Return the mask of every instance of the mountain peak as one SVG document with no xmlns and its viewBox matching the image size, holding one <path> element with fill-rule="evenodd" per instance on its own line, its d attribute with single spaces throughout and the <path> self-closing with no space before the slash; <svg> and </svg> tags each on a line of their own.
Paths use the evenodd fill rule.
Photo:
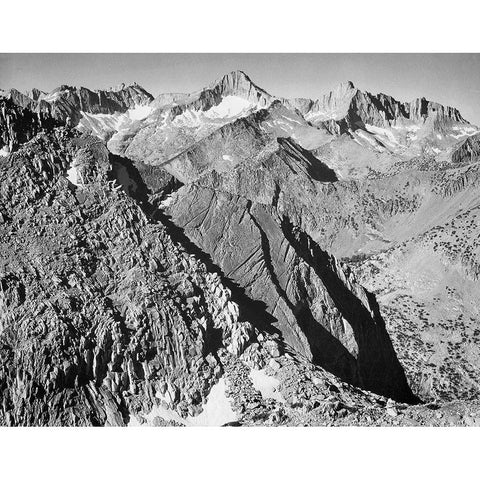
<svg viewBox="0 0 480 480">
<path fill-rule="evenodd" d="M 236 70 L 228 73 L 218 79 L 203 91 L 211 89 L 222 96 L 238 96 L 249 100 L 253 103 L 257 103 L 261 106 L 265 106 L 271 103 L 273 97 L 264 90 L 255 84 L 246 73 L 241 70 Z"/>
<path fill-rule="evenodd" d="M 256 86 L 247 74 L 241 70 L 234 70 L 224 75 L 216 80 L 211 84 L 209 88 L 214 88 L 218 86 L 230 86 L 236 88 L 243 86 L 253 86 L 257 88 Z"/>
<path fill-rule="evenodd" d="M 135 81 L 127 84 L 123 82 L 119 85 L 113 86 L 108 89 L 110 91 L 117 92 L 131 88 L 138 89 L 145 91 L 145 89 Z"/>
<path fill-rule="evenodd" d="M 357 89 L 354 84 L 351 80 L 347 80 L 338 84 L 337 87 L 339 89 L 348 90 Z"/>
<path fill-rule="evenodd" d="M 234 70 L 222 76 L 224 77 L 221 78 L 229 77 L 230 78 L 236 78 L 251 82 L 251 80 L 249 76 L 242 70 Z"/>
<path fill-rule="evenodd" d="M 329 96 L 337 98 L 352 97 L 358 90 L 355 86 L 352 81 L 348 80 L 349 81 L 342 82 L 337 85 L 330 93 Z"/>
</svg>

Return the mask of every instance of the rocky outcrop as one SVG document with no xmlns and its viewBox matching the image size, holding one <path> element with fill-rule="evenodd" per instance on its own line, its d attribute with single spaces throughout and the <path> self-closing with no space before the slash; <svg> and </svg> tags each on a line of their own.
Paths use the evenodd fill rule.
<svg viewBox="0 0 480 480">
<path fill-rule="evenodd" d="M 19 145 L 33 138 L 39 132 L 43 130 L 50 130 L 58 123 L 49 115 L 48 111 L 44 111 L 33 109 L 32 102 L 28 100 L 24 102 L 27 97 L 21 94 L 21 97 L 17 97 L 13 92 L 7 97 L 0 97 L 0 148 L 5 154 L 15 151 Z"/>
<path fill-rule="evenodd" d="M 51 136 L 40 136 L 4 161 L 0 167 L 1 225 L 2 243 L 0 251 L 0 298 L 1 318 L 0 341 L 1 425 L 124 425 L 133 416 L 162 403 L 182 416 L 199 414 L 203 400 L 223 371 L 222 358 L 226 355 L 241 355 L 254 333 L 252 324 L 240 320 L 238 306 L 230 300 L 231 294 L 216 273 L 209 272 L 203 263 L 174 242 L 163 224 L 149 222 L 140 207 L 110 180 L 111 164 L 108 152 L 102 143 L 92 138 L 70 138 L 67 131 L 58 130 Z M 82 173 L 82 182 L 76 187 L 65 178 L 72 162 Z"/>
</svg>

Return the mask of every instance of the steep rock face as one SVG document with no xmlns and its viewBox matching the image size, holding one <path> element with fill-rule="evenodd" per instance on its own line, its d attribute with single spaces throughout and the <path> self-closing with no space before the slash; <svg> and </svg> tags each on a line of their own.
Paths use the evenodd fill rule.
<svg viewBox="0 0 480 480">
<path fill-rule="evenodd" d="M 284 100 L 287 105 L 298 109 L 305 117 L 305 118 L 313 123 L 324 120 L 337 120 L 341 119 L 347 115 L 351 105 L 353 97 L 360 91 L 349 81 L 340 84 L 332 91 L 317 100 L 303 99 L 302 98 L 289 100 Z"/>
<path fill-rule="evenodd" d="M 408 112 L 409 118 L 416 120 L 423 119 L 432 115 L 435 117 L 436 122 L 443 124 L 450 122 L 468 123 L 456 108 L 448 106 L 444 106 L 438 103 L 430 101 L 423 97 L 410 102 L 409 105 Z"/>
<path fill-rule="evenodd" d="M 37 108 L 37 102 L 33 98 L 28 96 L 29 95 L 24 94 L 13 88 L 12 87 L 4 96 L 10 99 L 12 103 L 24 109 L 28 109 L 34 112 Z"/>
<path fill-rule="evenodd" d="M 32 88 L 32 89 L 26 92 L 25 91 L 25 95 L 36 101 L 38 101 L 39 100 L 41 96 L 45 96 L 46 94 L 46 92 L 44 92 L 36 88 Z"/>
<path fill-rule="evenodd" d="M 62 85 L 47 94 L 38 90 L 34 89 L 26 95 L 13 89 L 3 93 L 2 98 L 11 101 L 10 107 L 21 111 L 24 117 L 38 117 L 38 123 L 48 128 L 61 125 L 75 126 L 82 131 L 91 132 L 100 138 L 105 139 L 110 137 L 120 129 L 127 128 L 137 120 L 145 118 L 152 110 L 148 106 L 153 100 L 152 96 L 136 83 L 128 86 L 122 85 L 118 88 L 92 91 L 86 88 Z M 26 133 L 33 130 L 19 120 L 16 123 L 29 139 L 34 135 Z M 9 128 L 4 126 L 2 132 Z"/>
<path fill-rule="evenodd" d="M 413 399 L 373 298 L 359 286 L 349 272 L 345 272 L 335 259 L 319 249 L 305 234 L 291 226 L 288 221 L 277 217 L 273 210 L 240 197 L 190 184 L 176 193 L 168 211 L 174 223 L 184 229 L 186 235 L 212 258 L 226 276 L 245 289 L 247 295 L 266 304 L 268 312 L 279 322 L 275 324 L 285 341 L 301 354 L 347 381 L 367 389 L 407 401 Z"/>
</svg>

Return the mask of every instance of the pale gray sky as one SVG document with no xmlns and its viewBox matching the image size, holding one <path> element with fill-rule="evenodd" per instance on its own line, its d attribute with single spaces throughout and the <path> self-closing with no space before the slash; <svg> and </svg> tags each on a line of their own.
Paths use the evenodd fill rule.
<svg viewBox="0 0 480 480">
<path fill-rule="evenodd" d="M 255 83 L 274 95 L 288 97 L 302 97 L 317 98 L 340 82 L 351 80 L 357 87 L 375 93 L 384 92 L 404 101 L 423 96 L 431 100 L 459 108 L 464 117 L 473 123 L 480 125 L 480 54 L 277 54 L 68 54 L 0 54 L 0 88 L 6 89 L 14 87 L 22 91 L 35 87 L 48 92 L 60 84 L 76 85 L 96 89 L 136 81 L 155 96 L 164 92 L 189 92 L 201 88 L 227 72 L 238 69 L 244 70 Z"/>
</svg>

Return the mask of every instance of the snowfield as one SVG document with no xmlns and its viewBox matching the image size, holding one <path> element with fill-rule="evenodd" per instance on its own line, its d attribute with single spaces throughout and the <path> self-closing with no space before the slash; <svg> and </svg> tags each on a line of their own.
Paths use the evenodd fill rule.
<svg viewBox="0 0 480 480">
<path fill-rule="evenodd" d="M 264 369 L 260 370 L 256 369 L 251 369 L 250 374 L 249 374 L 255 389 L 259 391 L 264 399 L 271 398 L 283 403 L 286 402 L 284 398 L 278 390 L 277 390 L 280 383 L 279 380 L 273 377 L 266 374 Z"/>
<path fill-rule="evenodd" d="M 116 132 L 128 130 L 134 122 L 141 121 L 147 118 L 153 111 L 153 107 L 146 105 L 138 105 L 122 113 L 117 112 L 113 114 L 92 114 L 81 111 L 82 116 L 77 127 L 80 131 L 86 131 L 90 130 L 96 135 L 101 137 L 110 132 Z"/>
<path fill-rule="evenodd" d="M 82 186 L 82 182 L 81 175 L 77 168 L 75 166 L 71 166 L 67 171 L 67 179 L 73 184 L 78 187 Z"/>
<path fill-rule="evenodd" d="M 154 406 L 150 412 L 144 416 L 146 422 L 142 425 L 145 426 L 152 426 L 156 416 L 168 421 L 174 421 L 187 426 L 220 426 L 238 419 L 232 408 L 230 402 L 226 395 L 225 388 L 226 386 L 223 377 L 218 383 L 213 386 L 207 398 L 207 402 L 203 405 L 203 409 L 202 413 L 194 417 L 190 416 L 183 418 L 176 412 L 163 406 Z M 128 426 L 142 426 L 135 417 L 132 416 Z"/>
</svg>

